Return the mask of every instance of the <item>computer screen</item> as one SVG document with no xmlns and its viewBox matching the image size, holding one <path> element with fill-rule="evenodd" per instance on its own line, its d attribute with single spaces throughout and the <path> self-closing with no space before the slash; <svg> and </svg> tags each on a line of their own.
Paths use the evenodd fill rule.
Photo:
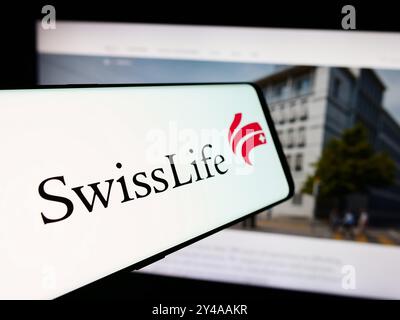
<svg viewBox="0 0 400 320">
<path fill-rule="evenodd" d="M 254 82 L 263 90 L 295 182 L 295 195 L 292 199 L 237 225 L 172 254 L 140 271 L 150 273 L 216 281 L 364 297 L 399 298 L 400 234 L 400 33 L 395 33 L 209 26 L 58 21 L 56 29 L 45 30 L 37 23 L 38 83 L 45 84 L 232 82 L 243 81 Z"/>
</svg>

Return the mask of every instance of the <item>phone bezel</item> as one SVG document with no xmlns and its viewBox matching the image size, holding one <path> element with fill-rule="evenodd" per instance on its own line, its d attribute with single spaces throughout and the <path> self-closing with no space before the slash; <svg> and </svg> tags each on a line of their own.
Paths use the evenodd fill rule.
<svg viewBox="0 0 400 320">
<path fill-rule="evenodd" d="M 247 219 L 261 212 L 277 205 L 291 198 L 294 193 L 294 182 L 279 139 L 262 90 L 256 84 L 249 82 L 222 82 L 208 83 L 177 83 L 121 84 L 82 84 L 60 85 L 42 85 L 34 87 L 17 87 L 1 88 L 0 91 L 9 90 L 21 90 L 60 89 L 95 88 L 128 87 L 141 87 L 180 86 L 200 86 L 237 85 L 250 85 L 256 92 L 262 108 L 263 113 L 270 131 L 273 140 L 282 166 L 289 189 L 288 195 L 282 199 L 223 225 L 163 251 L 158 253 L 143 260 L 118 270 L 108 275 L 83 286 L 56 297 L 57 298 L 68 297 L 66 296 L 77 294 L 77 291 L 123 272 L 129 272 L 140 269 L 150 264 L 162 259 L 166 256 L 198 241 Z"/>
</svg>

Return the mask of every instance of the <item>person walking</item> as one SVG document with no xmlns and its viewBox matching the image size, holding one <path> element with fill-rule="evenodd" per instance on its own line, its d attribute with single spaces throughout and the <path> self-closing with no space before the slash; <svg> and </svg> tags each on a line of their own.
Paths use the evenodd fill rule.
<svg viewBox="0 0 400 320">
<path fill-rule="evenodd" d="M 363 234 L 365 233 L 368 222 L 369 216 L 367 210 L 364 208 L 363 207 L 360 211 L 360 213 L 357 224 L 357 233 L 359 234 Z"/>
<path fill-rule="evenodd" d="M 329 215 L 329 221 L 330 227 L 332 231 L 333 232 L 337 231 L 340 228 L 341 222 L 340 214 L 338 209 L 337 208 L 333 208 Z"/>
<path fill-rule="evenodd" d="M 343 220 L 343 225 L 346 237 L 351 238 L 353 238 L 354 234 L 355 219 L 354 212 L 353 214 L 352 210 L 348 209 L 345 214 Z"/>
</svg>

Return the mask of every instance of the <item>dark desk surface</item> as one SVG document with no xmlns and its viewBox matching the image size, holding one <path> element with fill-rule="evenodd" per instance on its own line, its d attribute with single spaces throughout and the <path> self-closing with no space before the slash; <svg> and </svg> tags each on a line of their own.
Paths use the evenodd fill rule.
<svg viewBox="0 0 400 320">
<path fill-rule="evenodd" d="M 247 301 L 265 301 L 270 298 L 290 298 L 335 299 L 349 299 L 344 297 L 329 295 L 277 289 L 242 285 L 195 280 L 141 273 L 137 272 L 128 272 L 124 273 L 119 273 L 98 281 L 60 297 L 61 300 L 78 299 L 117 299 L 143 301 L 155 303 L 166 302 L 186 302 L 199 303 L 203 302 L 228 303 L 243 303 Z"/>
</svg>

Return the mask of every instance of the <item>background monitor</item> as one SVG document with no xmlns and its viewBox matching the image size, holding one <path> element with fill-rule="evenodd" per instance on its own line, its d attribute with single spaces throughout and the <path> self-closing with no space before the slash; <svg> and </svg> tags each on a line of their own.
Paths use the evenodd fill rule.
<svg viewBox="0 0 400 320">
<path fill-rule="evenodd" d="M 263 89 L 295 180 L 296 194 L 292 199 L 248 221 L 203 240 L 145 268 L 141 272 L 209 280 L 355 296 L 399 298 L 397 270 L 400 266 L 400 108 L 400 33 L 390 33 L 313 30 L 122 23 L 105 23 L 57 21 L 57 30 L 45 30 L 37 23 L 37 55 L 39 84 L 114 83 L 161 83 L 250 81 L 256 83 Z M 364 128 L 369 145 L 377 152 L 385 152 L 394 164 L 394 180 L 376 187 L 367 182 L 359 188 L 362 192 L 349 193 L 347 197 L 324 196 L 327 188 L 315 174 L 315 165 L 333 141 L 343 141 L 343 134 L 353 133 L 359 123 Z M 340 159 L 347 163 L 358 156 L 347 153 Z M 345 182 L 349 173 L 338 179 L 337 183 Z"/>
</svg>

